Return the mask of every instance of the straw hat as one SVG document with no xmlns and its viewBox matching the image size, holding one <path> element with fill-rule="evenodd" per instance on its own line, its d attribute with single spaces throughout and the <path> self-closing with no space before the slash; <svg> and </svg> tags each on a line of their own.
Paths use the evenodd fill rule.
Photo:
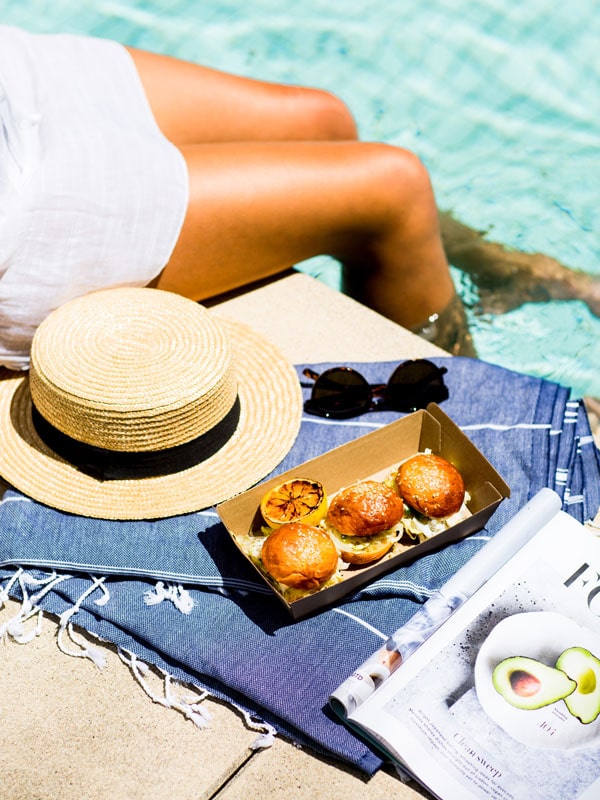
<svg viewBox="0 0 600 800">
<path fill-rule="evenodd" d="M 250 328 L 217 316 L 198 304 L 173 293 L 147 288 L 117 288 L 96 292 L 73 300 L 51 313 L 39 327 L 32 342 L 30 376 L 10 372 L 0 383 L 0 475 L 17 489 L 50 506 L 80 515 L 112 519 L 137 519 L 165 517 L 206 508 L 246 490 L 273 470 L 291 448 L 299 429 L 302 404 L 300 386 L 295 372 L 275 347 Z"/>
</svg>

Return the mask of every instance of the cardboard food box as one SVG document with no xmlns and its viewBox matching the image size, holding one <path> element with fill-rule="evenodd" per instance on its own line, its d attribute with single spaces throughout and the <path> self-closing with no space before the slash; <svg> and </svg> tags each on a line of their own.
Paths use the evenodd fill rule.
<svg viewBox="0 0 600 800">
<path fill-rule="evenodd" d="M 295 620 L 335 603 L 349 593 L 404 564 L 483 528 L 502 500 L 510 496 L 510 489 L 490 463 L 447 415 L 433 402 L 424 410 L 418 411 L 306 462 L 261 484 L 218 506 L 217 511 L 237 547 L 288 610 Z M 344 570 L 340 582 L 290 602 L 285 599 L 279 588 L 246 554 L 240 542 L 249 535 L 259 534 L 264 523 L 259 508 L 261 498 L 268 489 L 292 478 L 305 478 L 321 481 L 329 497 L 350 484 L 366 479 L 384 480 L 400 462 L 412 455 L 427 450 L 442 456 L 455 465 L 461 474 L 470 498 L 467 505 L 470 516 L 433 537 L 412 545 L 401 552 L 371 564 Z"/>
</svg>

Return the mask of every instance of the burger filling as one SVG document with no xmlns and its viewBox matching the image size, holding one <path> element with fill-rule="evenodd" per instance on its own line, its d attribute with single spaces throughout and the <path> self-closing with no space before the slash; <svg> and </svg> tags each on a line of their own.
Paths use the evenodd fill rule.
<svg viewBox="0 0 600 800">
<path fill-rule="evenodd" d="M 350 550 L 356 553 L 362 553 L 366 554 L 370 551 L 376 552 L 385 546 L 391 547 L 394 542 L 398 541 L 403 532 L 403 525 L 400 523 L 393 528 L 374 535 L 366 536 L 351 536 L 343 534 L 330 526 L 326 526 L 326 529 L 333 538 L 340 551 Z"/>
<path fill-rule="evenodd" d="M 467 502 L 471 499 L 467 492 L 461 508 L 456 512 L 446 517 L 433 518 L 420 514 L 405 504 L 405 510 L 402 522 L 404 529 L 408 535 L 420 541 L 431 538 L 436 535 L 457 524 L 471 515 L 467 507 Z"/>
</svg>

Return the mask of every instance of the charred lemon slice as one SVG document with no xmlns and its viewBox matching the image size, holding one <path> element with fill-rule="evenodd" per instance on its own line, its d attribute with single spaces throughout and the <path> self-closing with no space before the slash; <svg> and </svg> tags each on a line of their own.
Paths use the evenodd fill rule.
<svg viewBox="0 0 600 800">
<path fill-rule="evenodd" d="M 286 523 L 295 522 L 300 522 L 310 525 L 317 525 L 325 515 L 327 508 L 327 499 L 323 485 L 318 481 L 300 478 L 289 480 L 267 491 L 261 501 L 260 508 L 262 516 L 269 527 L 275 529 Z"/>
</svg>

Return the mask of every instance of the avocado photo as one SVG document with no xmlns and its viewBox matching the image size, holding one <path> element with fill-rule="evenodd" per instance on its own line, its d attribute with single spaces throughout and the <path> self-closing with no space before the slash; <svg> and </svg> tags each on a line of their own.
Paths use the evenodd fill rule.
<svg viewBox="0 0 600 800">
<path fill-rule="evenodd" d="M 571 647 L 562 652 L 556 663 L 557 669 L 561 670 L 576 682 L 576 690 L 564 699 L 570 713 L 584 724 L 588 724 L 596 720 L 600 713 L 600 660 L 588 650 L 582 647 Z"/>
<path fill-rule="evenodd" d="M 562 669 L 549 666 L 533 658 L 522 656 L 512 656 L 501 661 L 495 668 L 492 674 L 492 683 L 497 692 L 511 705 L 519 709 L 526 710 L 538 709 L 568 697 L 575 692 L 577 685 L 576 681 L 568 676 Z"/>
</svg>

